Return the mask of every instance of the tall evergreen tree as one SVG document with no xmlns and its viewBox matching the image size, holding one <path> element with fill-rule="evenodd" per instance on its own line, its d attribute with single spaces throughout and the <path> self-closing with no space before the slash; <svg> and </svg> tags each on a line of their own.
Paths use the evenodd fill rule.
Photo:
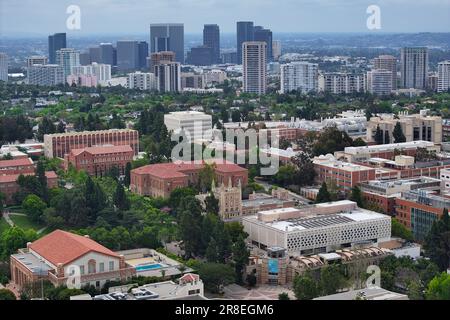
<svg viewBox="0 0 450 320">
<path fill-rule="evenodd" d="M 117 183 L 116 189 L 113 198 L 114 205 L 119 209 L 123 211 L 129 210 L 130 208 L 130 202 L 127 196 L 123 187 L 120 183 Z"/>
<path fill-rule="evenodd" d="M 375 136 L 375 142 L 379 145 L 384 143 L 384 139 L 382 130 L 380 128 L 378 124 L 377 126 Z"/>
<path fill-rule="evenodd" d="M 327 188 L 327 184 L 324 182 L 323 181 L 321 188 L 320 188 L 316 198 L 316 203 L 322 203 L 331 201 L 331 196 Z"/>
<path fill-rule="evenodd" d="M 401 143 L 406 142 L 406 138 L 401 127 L 400 122 L 397 121 L 397 122 L 394 128 L 393 133 L 394 143 Z"/>
<path fill-rule="evenodd" d="M 442 215 L 440 219 L 434 222 L 428 234 L 425 239 L 424 247 L 425 255 L 431 259 L 437 266 L 438 264 L 439 269 L 443 271 L 449 268 L 450 262 L 450 219 L 447 208 L 445 208 Z"/>
<path fill-rule="evenodd" d="M 390 142 L 390 138 L 389 133 L 388 131 L 385 131 L 384 143 L 387 144 L 391 143 Z"/>
<path fill-rule="evenodd" d="M 348 199 L 357 203 L 358 207 L 363 208 L 364 206 L 364 200 L 362 195 L 361 190 L 358 186 L 354 186 L 351 191 L 350 198 Z"/>
<path fill-rule="evenodd" d="M 131 171 L 132 167 L 130 162 L 129 161 L 126 165 L 125 170 L 124 186 L 129 187 L 131 180 Z"/>
</svg>

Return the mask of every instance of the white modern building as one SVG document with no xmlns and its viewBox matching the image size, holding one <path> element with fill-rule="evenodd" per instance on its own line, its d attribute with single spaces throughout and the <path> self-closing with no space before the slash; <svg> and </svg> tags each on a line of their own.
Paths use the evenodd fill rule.
<svg viewBox="0 0 450 320">
<path fill-rule="evenodd" d="M 244 92 L 257 94 L 260 95 L 266 93 L 267 83 L 267 70 L 266 72 L 267 57 L 266 42 L 252 41 L 248 42 L 244 42 L 242 45 L 243 76 L 243 88 Z"/>
<path fill-rule="evenodd" d="M 0 51 L 0 81 L 8 81 L 8 57 L 5 53 L 1 53 Z"/>
<path fill-rule="evenodd" d="M 156 90 L 157 84 L 156 78 L 154 74 L 152 73 L 135 72 L 133 73 L 128 74 L 127 81 L 127 86 L 129 89 L 150 90 Z"/>
<path fill-rule="evenodd" d="M 287 93 L 294 90 L 298 91 L 302 93 L 317 92 L 318 90 L 318 64 L 305 62 L 292 62 L 290 63 L 281 65 L 281 93 Z"/>
<path fill-rule="evenodd" d="M 365 78 L 363 74 L 343 73 L 324 73 L 319 75 L 319 79 L 318 84 L 320 92 L 329 92 L 335 94 L 348 94 L 358 92 L 364 92 L 366 87 L 365 82 Z"/>
<path fill-rule="evenodd" d="M 242 221 L 245 230 L 249 235 L 249 239 L 256 245 L 262 248 L 273 247 L 285 248 L 291 254 L 309 255 L 333 251 L 342 248 L 350 248 L 363 244 L 365 245 L 389 240 L 391 235 L 391 220 L 389 216 L 360 208 L 358 208 L 356 203 L 348 200 L 326 203 L 300 208 L 284 208 L 258 212 L 256 215 L 244 217 Z"/>
<path fill-rule="evenodd" d="M 93 62 L 92 64 L 83 66 L 76 66 L 72 67 L 72 74 L 77 75 L 85 75 L 96 76 L 97 80 L 100 84 L 104 84 L 111 80 L 111 65 L 107 64 L 102 64 Z"/>
<path fill-rule="evenodd" d="M 382 96 L 389 95 L 393 89 L 392 77 L 392 71 L 388 70 L 377 69 L 373 70 L 367 72 L 367 91 L 375 95 Z"/>
<path fill-rule="evenodd" d="M 441 62 L 438 65 L 438 78 L 437 91 L 440 92 L 445 92 L 449 90 L 450 88 L 450 60 L 445 61 Z"/>
<path fill-rule="evenodd" d="M 227 79 L 227 75 L 225 71 L 216 69 L 212 69 L 214 70 L 211 70 L 204 72 L 204 78 L 206 86 L 210 86 L 214 84 L 222 84 Z"/>
<path fill-rule="evenodd" d="M 62 49 L 56 51 L 56 63 L 62 67 L 63 71 L 63 79 L 66 79 L 72 72 L 72 68 L 80 65 L 80 59 L 79 61 L 80 52 L 72 48 L 62 48 Z"/>
<path fill-rule="evenodd" d="M 191 141 L 196 140 L 209 139 L 212 137 L 204 137 L 205 133 L 212 130 L 212 116 L 206 114 L 202 112 L 194 111 L 184 111 L 180 112 L 173 112 L 164 115 L 164 122 L 169 132 L 173 131 L 176 133 L 182 130 L 189 134 Z"/>
<path fill-rule="evenodd" d="M 440 175 L 439 175 L 441 182 L 441 190 L 447 192 L 447 193 L 450 192 L 450 169 L 441 169 L 440 171 Z"/>
<path fill-rule="evenodd" d="M 65 80 L 63 70 L 61 66 L 56 64 L 48 64 L 44 65 L 34 65 L 27 68 L 27 72 L 28 76 L 27 80 L 28 84 L 36 85 L 49 86 L 53 86 L 59 84 L 64 83 Z"/>
</svg>

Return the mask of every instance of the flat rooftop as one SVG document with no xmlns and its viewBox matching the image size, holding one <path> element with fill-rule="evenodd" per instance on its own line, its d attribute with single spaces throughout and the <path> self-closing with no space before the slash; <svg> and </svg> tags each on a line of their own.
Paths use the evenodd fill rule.
<svg viewBox="0 0 450 320">
<path fill-rule="evenodd" d="M 28 269 L 34 274 L 41 275 L 43 276 L 48 274 L 48 271 L 53 270 L 51 267 L 42 260 L 41 260 L 34 255 L 30 253 L 19 253 L 17 254 L 13 254 L 12 256 L 17 260 L 21 262 L 23 266 L 24 266 Z"/>
<path fill-rule="evenodd" d="M 388 151 L 396 149 L 404 149 L 417 148 L 421 147 L 422 148 L 435 146 L 433 142 L 419 140 L 415 141 L 400 143 L 387 144 L 379 145 L 364 146 L 356 147 L 346 147 L 344 150 L 345 153 L 354 154 L 378 152 Z"/>
<path fill-rule="evenodd" d="M 202 112 L 196 111 L 181 111 L 177 112 L 169 112 L 171 113 L 165 115 L 165 117 L 174 118 L 178 119 L 179 120 L 190 120 L 190 118 L 197 119 L 202 118 L 210 120 L 213 117 L 210 115 L 206 114 Z"/>
<path fill-rule="evenodd" d="M 354 290 L 346 292 L 325 296 L 319 297 L 312 300 L 355 300 L 358 295 L 363 299 L 368 300 L 409 300 L 407 295 L 389 291 L 379 287 L 372 287 L 358 290 Z"/>
</svg>

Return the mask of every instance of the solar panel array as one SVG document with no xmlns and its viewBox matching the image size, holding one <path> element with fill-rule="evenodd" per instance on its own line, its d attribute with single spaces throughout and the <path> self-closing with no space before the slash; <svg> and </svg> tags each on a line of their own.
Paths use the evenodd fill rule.
<svg viewBox="0 0 450 320">
<path fill-rule="evenodd" d="M 347 217 L 335 214 L 331 215 L 319 216 L 315 217 L 287 220 L 291 222 L 293 227 L 298 226 L 304 227 L 304 228 L 308 229 L 324 227 L 332 225 L 343 224 L 355 221 Z"/>
</svg>

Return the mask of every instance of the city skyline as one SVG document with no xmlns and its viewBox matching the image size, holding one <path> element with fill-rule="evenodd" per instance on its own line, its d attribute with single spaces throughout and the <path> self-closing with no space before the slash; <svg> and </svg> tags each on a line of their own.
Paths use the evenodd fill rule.
<svg viewBox="0 0 450 320">
<path fill-rule="evenodd" d="M 66 32 L 70 35 L 103 34 L 145 33 L 151 23 L 184 23 L 186 33 L 201 34 L 204 24 L 219 24 L 222 33 L 234 33 L 237 21 L 256 21 L 271 28 L 275 32 L 368 32 L 372 33 L 425 32 L 444 32 L 450 30 L 450 22 L 447 17 L 450 6 L 450 0 L 432 0 L 425 3 L 417 0 L 410 1 L 402 0 L 381 0 L 375 1 L 359 0 L 282 0 L 278 2 L 249 0 L 240 1 L 234 0 L 225 1 L 215 0 L 161 0 L 145 1 L 101 0 L 91 1 L 83 0 L 75 1 L 64 0 L 60 1 L 44 0 L 38 8 L 28 0 L 20 1 L 3 0 L 1 6 L 2 18 L 0 24 L 0 35 L 5 36 L 23 35 L 34 36 L 59 32 Z M 66 21 L 69 16 L 66 12 L 67 7 L 74 4 L 81 8 L 81 30 L 67 30 Z M 365 10 L 371 5 L 378 5 L 381 11 L 381 30 L 367 30 L 366 22 L 369 15 Z M 40 21 L 38 29 L 34 24 L 38 15 Z M 111 17 L 117 16 L 121 24 Z M 198 20 L 198 16 L 206 17 Z M 413 25 L 408 22 L 415 21 Z M 51 5 L 52 10 L 48 10 Z"/>
</svg>

